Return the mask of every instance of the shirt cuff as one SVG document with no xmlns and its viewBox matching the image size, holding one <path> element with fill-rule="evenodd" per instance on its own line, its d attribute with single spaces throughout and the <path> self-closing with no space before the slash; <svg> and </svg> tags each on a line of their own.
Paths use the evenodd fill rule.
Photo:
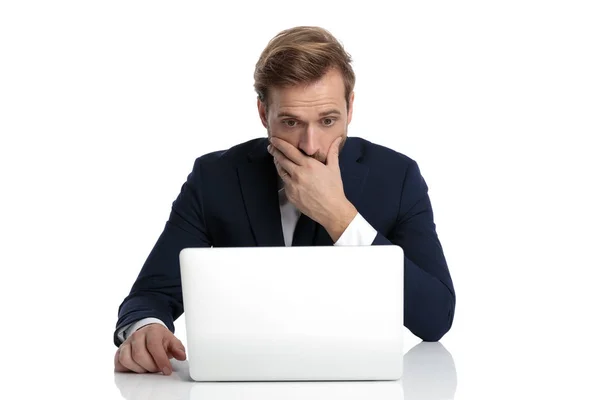
<svg viewBox="0 0 600 400">
<path fill-rule="evenodd" d="M 150 324 L 157 323 L 162 325 L 166 327 L 166 325 L 159 319 L 152 317 L 147 317 L 149 318 L 144 318 L 140 320 L 130 324 L 120 329 L 117 335 L 118 339 L 123 342 L 134 332 L 143 327 Z"/>
<path fill-rule="evenodd" d="M 337 246 L 371 246 L 377 235 L 377 232 L 364 218 L 359 212 L 355 217 L 334 245 Z"/>
</svg>

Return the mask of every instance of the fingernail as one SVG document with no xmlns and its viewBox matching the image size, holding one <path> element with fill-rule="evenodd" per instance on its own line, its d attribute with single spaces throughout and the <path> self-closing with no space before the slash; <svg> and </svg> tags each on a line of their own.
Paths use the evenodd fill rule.
<svg viewBox="0 0 600 400">
<path fill-rule="evenodd" d="M 171 372 L 169 368 L 168 367 L 164 367 L 162 371 L 164 375 L 170 375 L 170 371 Z"/>
</svg>

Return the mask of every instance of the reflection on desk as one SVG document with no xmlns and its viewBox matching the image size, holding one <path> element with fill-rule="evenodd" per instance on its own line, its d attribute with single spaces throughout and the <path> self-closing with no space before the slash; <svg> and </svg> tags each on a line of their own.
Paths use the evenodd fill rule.
<svg viewBox="0 0 600 400">
<path fill-rule="evenodd" d="M 414 347 L 404 355 L 403 361 L 404 373 L 402 378 L 405 400 L 430 400 L 453 399 L 456 391 L 457 383 L 457 375 L 453 357 L 444 347 L 440 342 L 422 342 Z"/>
<path fill-rule="evenodd" d="M 440 342 L 432 343 L 422 342 L 414 347 L 404 355 L 404 374 L 402 379 L 398 381 L 293 382 L 195 382 L 190 379 L 187 361 L 181 362 L 172 360 L 173 374 L 169 376 L 158 374 L 115 373 L 115 382 L 123 397 L 128 400 L 172 400 L 176 399 L 205 400 L 228 400 L 249 399 L 263 400 L 278 399 L 324 399 L 365 400 L 369 399 L 384 400 L 430 400 L 453 399 L 457 384 L 457 374 L 452 356 Z"/>
</svg>

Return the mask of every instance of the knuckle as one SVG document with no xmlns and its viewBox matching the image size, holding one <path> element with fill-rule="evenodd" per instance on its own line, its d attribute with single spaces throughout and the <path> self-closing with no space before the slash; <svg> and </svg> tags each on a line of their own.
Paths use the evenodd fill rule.
<svg viewBox="0 0 600 400">
<path fill-rule="evenodd" d="M 156 330 L 158 331 L 154 332 L 146 337 L 146 344 L 148 351 L 154 351 L 159 350 L 164 348 L 163 343 L 164 343 L 167 336 L 164 331 Z"/>
<path fill-rule="evenodd" d="M 146 327 L 143 327 L 133 332 L 129 338 L 131 342 L 134 342 L 139 340 L 143 338 L 145 334 L 146 333 L 142 330 Z"/>
<path fill-rule="evenodd" d="M 161 355 L 165 351 L 163 346 L 161 342 L 156 340 L 152 340 L 154 341 L 149 341 L 147 345 L 148 352 L 155 357 Z"/>
<path fill-rule="evenodd" d="M 132 359 L 136 361 L 136 362 L 142 359 L 144 355 L 144 349 L 142 348 L 143 347 L 138 345 L 136 346 L 132 346 L 131 353 L 131 355 Z"/>
<path fill-rule="evenodd" d="M 134 347 L 136 347 L 139 342 L 140 341 L 133 337 L 131 337 L 128 339 L 129 351 L 133 351 Z"/>
<path fill-rule="evenodd" d="M 131 358 L 127 357 L 119 361 L 120 363 L 125 369 L 130 370 L 132 371 L 136 369 L 135 364 Z"/>
<path fill-rule="evenodd" d="M 120 351 L 117 358 L 118 358 L 119 363 L 120 363 L 125 366 L 129 362 L 129 358 L 124 351 Z"/>
</svg>

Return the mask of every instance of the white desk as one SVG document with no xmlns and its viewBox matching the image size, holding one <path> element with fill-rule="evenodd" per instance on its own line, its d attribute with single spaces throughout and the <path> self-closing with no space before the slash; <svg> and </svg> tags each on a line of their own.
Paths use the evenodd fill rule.
<svg viewBox="0 0 600 400">
<path fill-rule="evenodd" d="M 172 361 L 174 369 L 173 375 L 150 374 L 115 373 L 115 383 L 121 394 L 126 400 L 173 400 L 177 399 L 204 400 L 247 400 L 313 399 L 376 400 L 398 400 L 453 399 L 457 384 L 457 374 L 452 356 L 441 343 L 420 343 L 408 351 L 404 357 L 404 378 L 398 381 L 364 382 L 224 382 L 207 383 L 190 381 L 187 362 Z"/>
</svg>

